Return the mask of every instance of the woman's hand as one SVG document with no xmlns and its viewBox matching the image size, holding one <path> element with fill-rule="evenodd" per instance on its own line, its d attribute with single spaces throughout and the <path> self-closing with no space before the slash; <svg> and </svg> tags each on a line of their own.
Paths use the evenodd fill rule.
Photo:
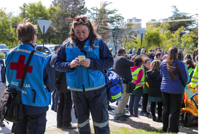
<svg viewBox="0 0 200 134">
<path fill-rule="evenodd" d="M 75 68 L 75 67 L 80 65 L 78 59 L 79 58 L 75 58 L 70 64 L 70 68 Z"/>
<path fill-rule="evenodd" d="M 84 60 L 79 61 L 79 64 L 83 65 L 81 66 L 89 67 L 90 65 L 90 60 L 91 59 L 87 58 Z"/>
</svg>

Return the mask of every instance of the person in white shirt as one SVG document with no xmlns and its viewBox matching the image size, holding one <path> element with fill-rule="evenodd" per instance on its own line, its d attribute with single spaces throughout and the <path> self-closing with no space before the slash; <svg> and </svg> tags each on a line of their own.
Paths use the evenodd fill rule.
<svg viewBox="0 0 200 134">
<path fill-rule="evenodd" d="M 143 49 L 145 49 L 144 45 L 141 51 L 141 54 L 145 54 L 145 50 Z"/>
</svg>

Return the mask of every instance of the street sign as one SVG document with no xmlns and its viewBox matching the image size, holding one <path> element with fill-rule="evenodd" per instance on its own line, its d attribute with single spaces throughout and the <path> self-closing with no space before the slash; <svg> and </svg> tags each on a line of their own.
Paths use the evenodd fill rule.
<svg viewBox="0 0 200 134">
<path fill-rule="evenodd" d="M 145 28 L 140 28 L 139 33 L 141 40 L 141 47 L 139 48 L 142 48 L 142 42 L 143 38 L 145 35 L 147 31 L 146 32 Z"/>
<path fill-rule="evenodd" d="M 50 25 L 52 21 L 50 20 L 37 20 L 39 26 L 41 31 L 42 31 L 42 34 L 45 34 Z"/>
<path fill-rule="evenodd" d="M 41 31 L 42 31 L 43 37 L 43 43 L 42 52 L 44 52 L 44 44 L 45 38 L 45 34 L 50 25 L 52 21 L 50 20 L 37 20 L 38 23 Z"/>
<path fill-rule="evenodd" d="M 147 31 L 143 28 L 140 28 L 139 33 L 139 34 L 141 38 L 141 40 L 142 40 Z"/>
</svg>

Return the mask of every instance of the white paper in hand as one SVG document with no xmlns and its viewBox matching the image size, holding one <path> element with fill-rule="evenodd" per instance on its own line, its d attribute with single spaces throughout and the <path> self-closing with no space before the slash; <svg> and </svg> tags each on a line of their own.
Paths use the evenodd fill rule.
<svg viewBox="0 0 200 134">
<path fill-rule="evenodd" d="M 78 56 L 79 61 L 84 60 L 85 60 L 85 56 Z"/>
</svg>

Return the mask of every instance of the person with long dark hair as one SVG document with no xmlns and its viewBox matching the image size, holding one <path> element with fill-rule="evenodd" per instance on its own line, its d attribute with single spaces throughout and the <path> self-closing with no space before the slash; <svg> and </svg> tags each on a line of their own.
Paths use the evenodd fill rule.
<svg viewBox="0 0 200 134">
<path fill-rule="evenodd" d="M 171 132 L 178 133 L 179 131 L 178 125 L 179 121 L 180 110 L 181 108 L 182 95 L 185 85 L 186 87 L 187 81 L 187 74 L 186 69 L 184 63 L 178 60 L 178 49 L 175 47 L 171 47 L 168 52 L 168 55 L 167 60 L 166 60 L 161 63 L 160 72 L 162 79 L 161 85 L 161 89 L 163 100 L 163 111 L 162 115 L 163 119 L 163 126 L 162 130 L 165 132 Z"/>
<path fill-rule="evenodd" d="M 113 59 L 112 55 L 104 41 L 100 37 L 96 32 L 92 23 L 87 17 L 83 16 L 79 16 L 74 18 L 71 26 L 70 33 L 70 38 L 63 42 L 63 44 L 58 52 L 57 58 L 54 66 L 56 70 L 62 72 L 66 72 L 66 77 L 67 81 L 68 89 L 72 91 L 73 101 L 75 106 L 75 110 L 77 114 L 78 122 L 78 128 L 80 134 L 91 134 L 89 117 L 91 112 L 93 121 L 94 131 L 99 134 L 109 134 L 110 132 L 108 119 L 109 119 L 108 113 L 107 96 L 107 90 L 105 87 L 105 75 L 99 70 L 104 70 L 112 67 L 113 63 Z"/>
</svg>

